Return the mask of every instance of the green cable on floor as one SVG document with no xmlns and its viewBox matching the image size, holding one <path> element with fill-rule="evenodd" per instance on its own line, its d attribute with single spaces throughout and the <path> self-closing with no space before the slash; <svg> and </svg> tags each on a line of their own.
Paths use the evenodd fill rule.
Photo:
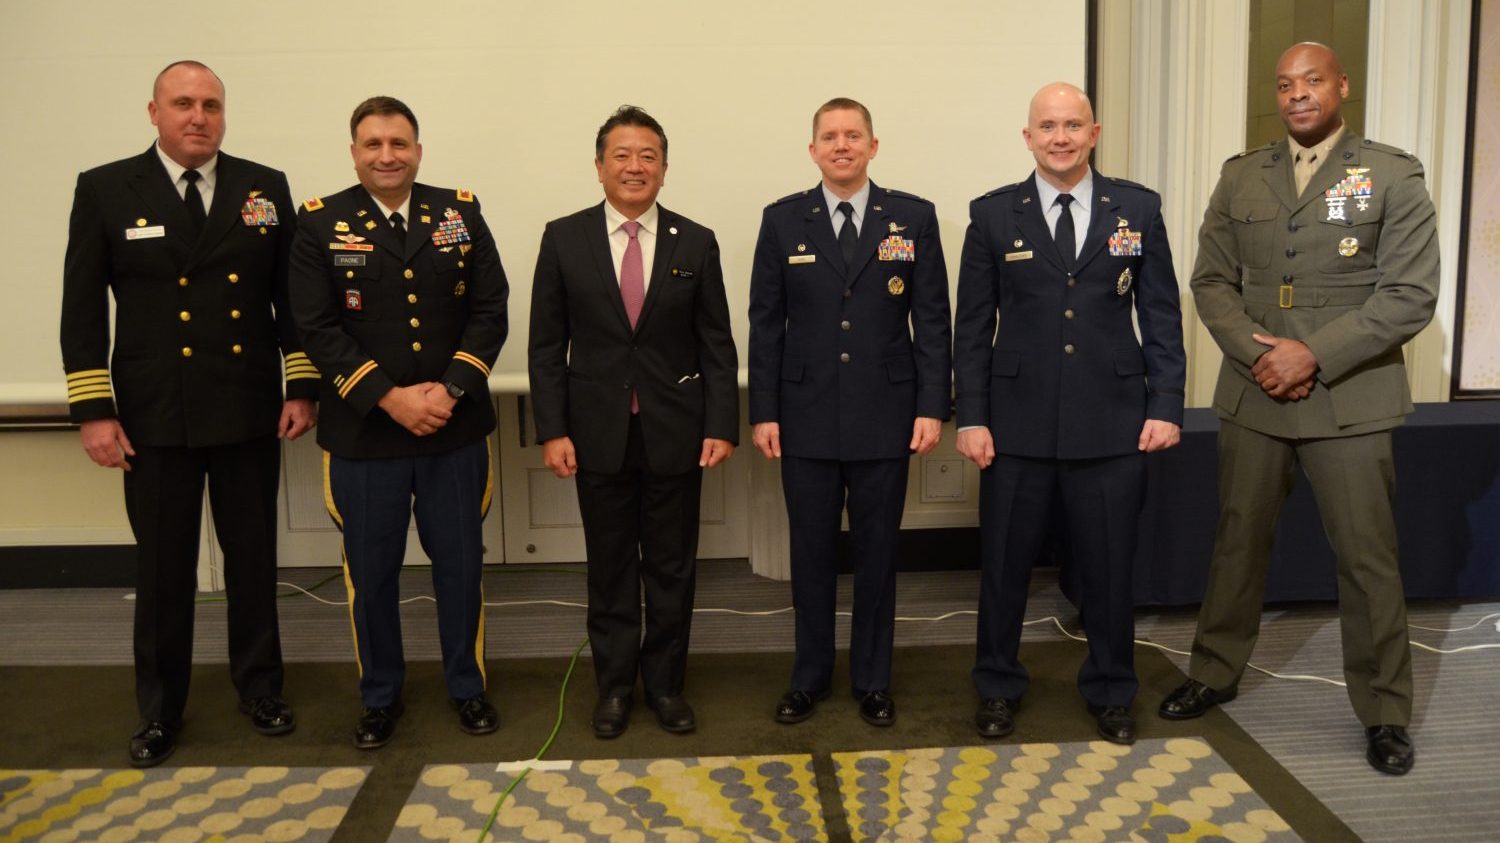
<svg viewBox="0 0 1500 843">
<path fill-rule="evenodd" d="M 563 721 L 566 691 L 582 650 L 588 643 L 587 636 L 575 650 L 560 688 L 557 717 L 552 732 L 537 753 L 533 760 L 541 760 L 558 735 Z M 528 766 L 522 770 L 499 796 L 475 842 L 482 843 L 487 839 L 503 803 L 532 769 Z"/>
</svg>

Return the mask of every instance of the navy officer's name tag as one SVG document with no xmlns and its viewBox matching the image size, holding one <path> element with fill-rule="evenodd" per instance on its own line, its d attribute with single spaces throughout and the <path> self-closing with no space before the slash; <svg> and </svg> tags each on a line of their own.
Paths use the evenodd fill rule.
<svg viewBox="0 0 1500 843">
<path fill-rule="evenodd" d="M 336 266 L 366 266 L 367 255 L 358 254 L 360 255 L 334 255 L 334 261 Z"/>
<path fill-rule="evenodd" d="M 125 237 L 129 240 L 160 238 L 165 236 L 165 229 L 163 225 L 155 225 L 130 228 L 125 230 Z"/>
</svg>

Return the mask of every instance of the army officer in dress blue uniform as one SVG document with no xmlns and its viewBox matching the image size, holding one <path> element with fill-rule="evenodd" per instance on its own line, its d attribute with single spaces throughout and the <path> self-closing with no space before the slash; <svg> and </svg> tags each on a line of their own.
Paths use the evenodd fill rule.
<svg viewBox="0 0 1500 843">
<path fill-rule="evenodd" d="M 212 70 L 197 61 L 179 61 L 158 74 L 148 112 L 158 132 L 157 143 L 141 154 L 84 172 L 77 181 L 64 272 L 61 337 L 71 420 L 81 424 L 83 447 L 98 465 L 123 469 L 126 507 L 138 551 L 134 641 L 137 701 L 143 723 L 130 740 L 130 763 L 140 768 L 159 764 L 172 753 L 188 696 L 203 489 L 206 478 L 216 534 L 224 552 L 230 667 L 243 710 L 261 734 L 282 735 L 294 729 L 293 709 L 281 698 L 283 675 L 275 593 L 280 437 L 294 439 L 315 424 L 318 374 L 300 350 L 286 299 L 287 263 L 295 222 L 283 173 L 219 151 L 225 130 L 224 87 Z M 109 293 L 116 302 L 112 356 Z"/>
<path fill-rule="evenodd" d="M 472 192 L 415 184 L 421 153 L 416 118 L 405 104 L 386 96 L 361 102 L 351 117 L 352 154 L 360 184 L 332 196 L 305 202 L 292 260 L 291 284 L 294 312 L 311 358 L 322 374 L 324 418 L 318 441 L 327 452 L 325 477 L 331 514 L 341 525 L 363 709 L 355 734 L 355 745 L 368 750 L 389 742 L 401 712 L 404 663 L 399 622 L 399 580 L 410 517 L 415 514 L 420 542 L 431 561 L 445 676 L 461 729 L 473 735 L 495 731 L 499 715 L 485 695 L 481 522 L 492 494 L 487 437 L 496 424 L 487 379 L 506 335 L 507 283 L 496 247 Z"/>
<path fill-rule="evenodd" d="M 984 737 L 1003 737 L 1014 729 L 1014 712 L 1029 683 L 1018 650 L 1030 572 L 1042 549 L 1054 506 L 1060 507 L 1069 540 L 1070 564 L 1078 567 L 1089 651 L 1077 682 L 1104 739 L 1131 744 L 1136 730 L 1129 710 L 1139 686 L 1133 669 L 1132 560 L 1145 479 L 1143 453 L 1171 447 L 1179 441 L 1184 399 L 1185 364 L 1177 283 L 1156 192 L 1091 170 L 1088 159 L 1100 132 L 1086 95 L 1071 84 L 1045 86 L 1033 98 L 1023 136 L 1037 163 L 1034 176 L 973 200 L 960 271 L 954 353 L 960 452 L 981 467 L 981 590 L 974 680 L 981 700 L 975 724 Z"/>
<path fill-rule="evenodd" d="M 895 546 L 903 510 L 910 453 L 930 453 L 950 412 L 950 315 L 947 275 L 932 203 L 870 182 L 866 169 L 879 148 L 868 109 L 851 99 L 837 98 L 816 110 L 809 152 L 824 177 L 818 187 L 780 199 L 765 210 L 755 255 L 750 294 L 750 418 L 755 446 L 768 458 L 780 458 L 789 519 L 796 645 L 790 688 L 776 706 L 776 721 L 793 724 L 811 716 L 815 702 L 830 692 L 835 652 L 836 551 L 841 513 L 847 503 L 855 580 L 850 655 L 852 689 L 865 722 L 886 727 L 895 721 L 895 705 L 890 693 L 894 622 Z"/>
</svg>

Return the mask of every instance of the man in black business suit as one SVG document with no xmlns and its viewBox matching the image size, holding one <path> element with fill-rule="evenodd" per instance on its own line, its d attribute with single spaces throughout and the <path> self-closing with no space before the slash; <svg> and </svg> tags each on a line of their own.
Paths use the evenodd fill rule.
<svg viewBox="0 0 1500 843">
<path fill-rule="evenodd" d="M 713 232 L 655 203 L 667 169 L 667 140 L 660 123 L 638 107 L 622 106 L 597 130 L 595 163 L 606 201 L 546 225 L 536 266 L 530 325 L 529 370 L 537 432 L 546 466 L 559 477 L 575 476 L 588 556 L 588 627 L 599 697 L 591 722 L 597 737 L 613 738 L 626 731 L 638 672 L 648 703 L 667 732 L 691 732 L 697 724 L 683 691 L 694 590 L 702 471 L 729 457 L 737 443 L 739 423 L 736 351 L 732 339 L 718 247 Z M 641 637 L 641 587 L 645 593 L 645 635 Z"/>
<path fill-rule="evenodd" d="M 910 455 L 930 453 L 950 412 L 950 313 L 946 270 L 933 203 L 872 183 L 866 172 L 879 147 L 868 109 L 854 100 L 837 97 L 815 111 L 809 153 L 822 175 L 821 185 L 774 202 L 765 210 L 755 255 L 750 294 L 750 418 L 756 447 L 768 458 L 779 458 L 789 519 L 796 648 L 790 687 L 777 704 L 774 718 L 783 724 L 804 721 L 830 689 L 835 656 L 836 544 L 846 497 L 855 570 L 850 654 L 851 688 L 867 724 L 890 726 L 896 711 L 890 688 L 894 631 L 895 547 L 904 505 Z"/>
<path fill-rule="evenodd" d="M 134 633 L 137 701 L 143 723 L 132 737 L 128 757 L 136 768 L 157 765 L 173 752 L 188 695 L 203 488 L 206 477 L 216 534 L 224 553 L 231 674 L 244 711 L 261 734 L 282 735 L 294 729 L 293 711 L 281 697 L 283 676 L 275 596 L 279 437 L 295 439 L 315 424 L 318 375 L 300 349 L 286 304 L 288 255 L 295 224 L 286 178 L 281 172 L 219 152 L 225 128 L 223 84 L 210 69 L 198 62 L 180 60 L 158 74 L 148 112 L 159 140 L 143 154 L 81 173 L 71 214 L 64 272 L 61 339 L 71 419 L 81 425 L 83 447 L 99 466 L 123 469 L 127 512 L 138 547 Z M 108 297 L 112 291 L 116 305 L 112 361 Z"/>
<path fill-rule="evenodd" d="M 998 739 L 1014 731 L 1014 712 L 1029 683 L 1017 653 L 1030 575 L 1058 510 L 1066 527 L 1071 565 L 1077 565 L 1089 652 L 1077 682 L 1102 738 L 1126 745 L 1136 740 L 1130 707 L 1139 686 L 1133 668 L 1132 562 L 1145 483 L 1143 453 L 1169 448 L 1179 442 L 1186 381 L 1179 294 L 1157 193 L 1139 185 L 1093 172 L 1088 158 L 1101 131 L 1085 93 L 1070 84 L 1046 85 L 1033 98 L 1023 136 L 1037 163 L 1034 176 L 974 199 L 960 269 L 954 351 L 959 451 L 981 468 L 981 579 L 975 681 L 981 702 L 974 720 L 981 736 Z"/>
</svg>

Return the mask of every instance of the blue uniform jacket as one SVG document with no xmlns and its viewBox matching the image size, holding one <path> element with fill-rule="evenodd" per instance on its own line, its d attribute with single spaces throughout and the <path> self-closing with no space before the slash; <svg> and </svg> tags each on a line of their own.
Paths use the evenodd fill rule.
<svg viewBox="0 0 1500 843">
<path fill-rule="evenodd" d="M 924 199 L 872 184 L 852 267 L 845 266 L 820 188 L 785 197 L 765 208 L 751 277 L 749 370 L 751 423 L 779 422 L 783 455 L 803 458 L 853 460 L 900 458 L 908 455 L 914 417 L 949 418 L 951 405 L 950 312 L 947 276 L 934 206 Z"/>
<path fill-rule="evenodd" d="M 972 202 L 960 269 L 954 355 L 958 426 L 988 425 L 994 435 L 996 453 L 1038 458 L 1085 459 L 1134 453 L 1146 418 L 1181 424 L 1184 402 L 1185 366 L 1178 287 L 1157 193 L 1135 183 L 1095 174 L 1092 218 L 1072 276 L 1066 272 L 1042 213 L 1034 178 L 987 193 Z M 1139 323 L 1139 340 L 1132 322 L 1132 310 Z"/>
</svg>

